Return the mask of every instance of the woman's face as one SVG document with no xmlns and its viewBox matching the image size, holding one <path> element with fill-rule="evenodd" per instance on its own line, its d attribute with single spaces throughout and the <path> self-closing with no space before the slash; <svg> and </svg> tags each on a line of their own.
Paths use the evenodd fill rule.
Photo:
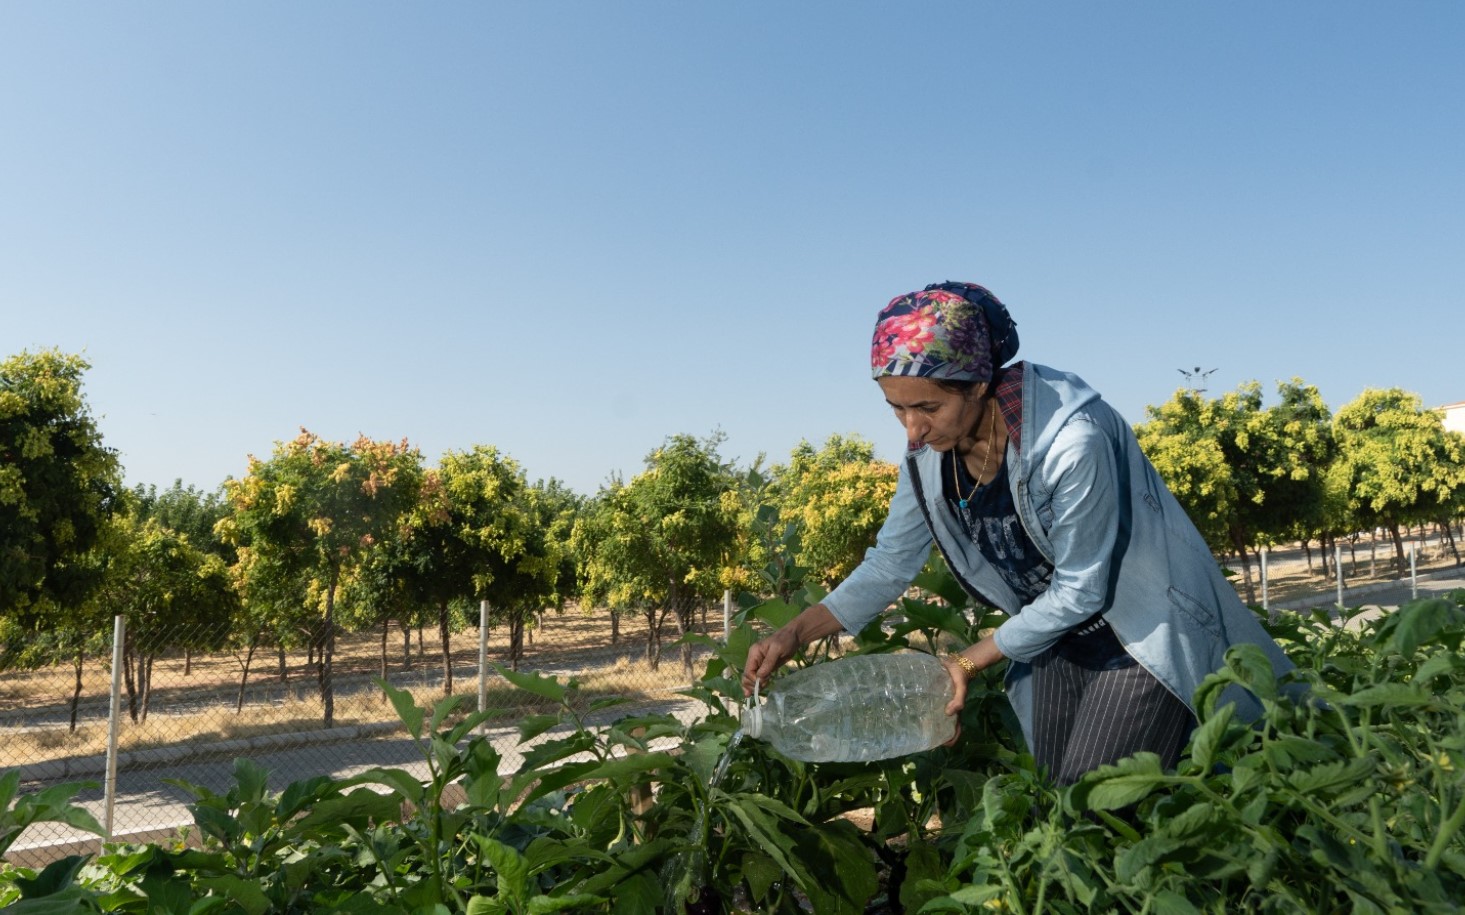
<svg viewBox="0 0 1465 915">
<path fill-rule="evenodd" d="M 976 385 L 964 393 L 948 390 L 930 379 L 907 376 L 884 376 L 877 380 L 886 400 L 905 429 L 909 444 L 923 443 L 937 451 L 944 452 L 960 446 L 970 447 L 976 422 L 982 415 L 983 396 L 987 385 Z"/>
</svg>

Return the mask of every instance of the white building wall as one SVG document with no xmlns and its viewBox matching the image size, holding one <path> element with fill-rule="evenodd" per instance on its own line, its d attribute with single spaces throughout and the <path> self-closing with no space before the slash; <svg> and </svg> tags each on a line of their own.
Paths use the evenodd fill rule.
<svg viewBox="0 0 1465 915">
<path fill-rule="evenodd" d="M 1465 434 L 1465 401 L 1446 405 L 1440 408 L 1444 414 L 1444 428 Z"/>
</svg>

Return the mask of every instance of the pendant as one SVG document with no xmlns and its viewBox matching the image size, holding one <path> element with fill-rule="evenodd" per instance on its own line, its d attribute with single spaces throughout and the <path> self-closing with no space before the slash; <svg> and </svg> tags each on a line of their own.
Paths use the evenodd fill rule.
<svg viewBox="0 0 1465 915">
<path fill-rule="evenodd" d="M 958 499 L 958 505 L 960 509 L 965 510 L 967 509 L 969 504 L 967 499 Z"/>
</svg>

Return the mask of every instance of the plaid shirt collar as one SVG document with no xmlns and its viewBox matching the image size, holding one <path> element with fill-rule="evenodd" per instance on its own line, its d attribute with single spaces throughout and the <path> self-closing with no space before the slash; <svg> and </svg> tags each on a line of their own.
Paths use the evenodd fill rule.
<svg viewBox="0 0 1465 915">
<path fill-rule="evenodd" d="M 1004 420 L 1008 428 L 1008 435 L 1015 449 L 1021 451 L 1023 377 L 1025 367 L 1024 362 L 1019 361 L 1001 369 L 996 373 L 995 396 Z"/>
</svg>

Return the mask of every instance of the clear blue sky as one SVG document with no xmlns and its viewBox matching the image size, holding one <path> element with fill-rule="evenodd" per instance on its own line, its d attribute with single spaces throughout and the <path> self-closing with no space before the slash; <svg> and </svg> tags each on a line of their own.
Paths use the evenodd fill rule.
<svg viewBox="0 0 1465 915">
<path fill-rule="evenodd" d="M 331 439 L 410 439 L 432 464 L 447 450 L 494 444 L 539 477 L 591 494 L 615 471 L 629 477 L 669 434 L 725 432 L 724 458 L 784 460 L 799 440 L 858 433 L 892 459 L 904 442 L 866 371 L 873 315 L 892 296 L 943 278 L 981 282 L 1006 300 L 1020 324 L 1024 357 L 1080 373 L 1133 422 L 1184 382 L 1178 368 L 1212 369 L 1210 392 L 1301 375 L 1336 409 L 1370 387 L 1405 387 L 1433 406 L 1465 399 L 1465 4 L 1450 2 L 829 2 L 33 3 L 0 4 L 0 356 L 52 346 L 87 357 L 86 397 L 132 482 L 216 486 L 304 426 Z"/>
</svg>

